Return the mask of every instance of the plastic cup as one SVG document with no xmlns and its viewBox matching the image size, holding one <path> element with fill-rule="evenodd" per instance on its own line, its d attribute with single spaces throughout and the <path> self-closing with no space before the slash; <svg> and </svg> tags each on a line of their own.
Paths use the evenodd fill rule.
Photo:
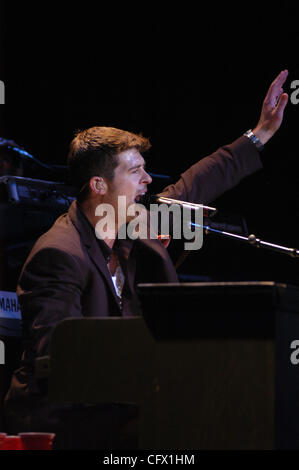
<svg viewBox="0 0 299 470">
<path fill-rule="evenodd" d="M 0 451 L 2 448 L 2 446 L 4 442 L 7 435 L 6 433 L 0 433 Z"/>
<path fill-rule="evenodd" d="M 2 444 L 1 449 L 2 450 L 23 450 L 21 438 L 18 436 L 10 435 L 8 436 L 6 435 Z"/>
<path fill-rule="evenodd" d="M 30 432 L 26 433 L 19 433 L 20 439 L 21 437 L 22 445 L 24 450 L 52 450 L 53 438 L 54 440 L 55 434 L 53 433 L 33 432 Z"/>
</svg>

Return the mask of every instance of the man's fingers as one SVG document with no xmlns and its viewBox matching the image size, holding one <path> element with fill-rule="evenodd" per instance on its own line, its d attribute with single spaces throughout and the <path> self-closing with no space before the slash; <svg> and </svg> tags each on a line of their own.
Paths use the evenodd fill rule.
<svg viewBox="0 0 299 470">
<path fill-rule="evenodd" d="M 276 108 L 275 113 L 276 114 L 281 117 L 282 117 L 283 113 L 288 101 L 288 94 L 286 93 L 284 93 L 281 95 Z"/>
<path fill-rule="evenodd" d="M 288 74 L 288 70 L 283 70 L 276 78 L 272 83 L 265 98 L 264 102 L 266 105 L 270 105 L 273 108 L 276 104 L 277 97 L 281 96 L 280 90 L 285 82 L 287 78 Z"/>
<path fill-rule="evenodd" d="M 288 70 L 284 70 L 280 72 L 280 73 L 274 80 L 271 84 L 269 89 L 269 93 L 271 91 L 274 91 L 280 88 L 285 82 L 287 78 L 288 74 Z"/>
</svg>

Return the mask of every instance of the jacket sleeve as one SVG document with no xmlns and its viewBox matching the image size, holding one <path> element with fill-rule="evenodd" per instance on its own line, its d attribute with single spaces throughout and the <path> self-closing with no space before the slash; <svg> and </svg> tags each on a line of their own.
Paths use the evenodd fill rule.
<svg viewBox="0 0 299 470">
<path fill-rule="evenodd" d="M 228 190 L 234 187 L 245 177 L 253 173 L 262 168 L 262 164 L 258 151 L 246 136 L 242 136 L 230 144 L 220 148 L 215 152 L 199 161 L 182 174 L 178 182 L 165 188 L 159 195 L 196 203 L 207 204 L 214 200 Z"/>
<path fill-rule="evenodd" d="M 69 317 L 81 317 L 81 295 L 84 283 L 82 274 L 78 260 L 73 256 L 60 250 L 53 248 L 46 248 L 39 251 L 32 256 L 26 264 L 21 274 L 17 290 L 22 312 L 22 319 L 23 335 L 25 342 L 25 349 L 35 356 L 40 356 L 48 353 L 48 346 L 51 333 L 56 325 L 61 321 Z"/>
</svg>

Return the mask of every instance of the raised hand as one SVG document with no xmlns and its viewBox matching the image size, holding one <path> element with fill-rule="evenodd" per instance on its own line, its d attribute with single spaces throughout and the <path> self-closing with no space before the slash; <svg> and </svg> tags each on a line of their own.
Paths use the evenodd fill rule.
<svg viewBox="0 0 299 470">
<path fill-rule="evenodd" d="M 255 128 L 254 127 L 253 132 L 260 140 L 264 144 L 270 139 L 279 128 L 282 122 L 284 110 L 288 101 L 288 95 L 284 92 L 282 87 L 286 80 L 288 75 L 288 70 L 283 70 L 275 79 L 271 84 L 263 103 L 262 109 L 259 121 Z"/>
</svg>

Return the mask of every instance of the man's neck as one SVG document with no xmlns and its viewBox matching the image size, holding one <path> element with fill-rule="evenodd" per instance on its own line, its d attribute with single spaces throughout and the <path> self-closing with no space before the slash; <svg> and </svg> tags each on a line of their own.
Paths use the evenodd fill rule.
<svg viewBox="0 0 299 470">
<path fill-rule="evenodd" d="M 96 231 L 96 226 L 100 220 L 100 217 L 95 215 L 98 204 L 96 204 L 89 200 L 87 200 L 80 203 L 80 207 L 85 216 L 95 230 L 95 233 L 97 236 Z M 112 250 L 117 234 L 116 230 L 111 237 L 111 231 L 110 229 L 109 238 L 102 236 L 101 237 L 101 238 Z M 109 226 L 116 226 L 116 224 L 112 225 L 112 222 Z M 109 221 L 106 222 L 109 223 Z"/>
</svg>

